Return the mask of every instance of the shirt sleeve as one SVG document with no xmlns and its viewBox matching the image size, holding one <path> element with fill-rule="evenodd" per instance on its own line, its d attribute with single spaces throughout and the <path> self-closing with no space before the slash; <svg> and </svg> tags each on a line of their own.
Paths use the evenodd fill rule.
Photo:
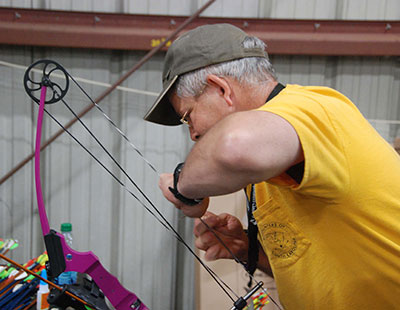
<svg viewBox="0 0 400 310">
<path fill-rule="evenodd" d="M 344 194 L 347 190 L 349 182 L 349 172 L 345 152 L 343 146 L 343 138 L 340 129 L 335 125 L 341 112 L 342 114 L 340 100 L 310 95 L 310 96 L 294 93 L 290 91 L 284 91 L 276 97 L 259 109 L 279 115 L 290 123 L 294 128 L 300 140 L 304 155 L 305 161 L 303 178 L 300 184 L 296 184 L 290 181 L 286 174 L 268 180 L 269 183 L 280 186 L 284 185 L 289 186 L 300 194 L 305 194 L 327 199 L 331 199 L 338 196 L 338 193 Z"/>
</svg>

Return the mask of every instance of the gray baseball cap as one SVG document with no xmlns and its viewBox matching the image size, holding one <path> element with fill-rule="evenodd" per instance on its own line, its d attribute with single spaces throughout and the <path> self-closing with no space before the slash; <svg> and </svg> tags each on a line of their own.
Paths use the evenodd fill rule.
<svg viewBox="0 0 400 310">
<path fill-rule="evenodd" d="M 168 98 L 168 93 L 180 76 L 191 71 L 211 65 L 242 58 L 249 57 L 261 57 L 268 58 L 267 53 L 261 48 L 244 48 L 242 43 L 248 35 L 239 28 L 229 24 L 214 24 L 201 26 L 187 32 L 174 41 L 169 48 L 166 54 L 162 78 L 163 84 L 163 89 L 153 105 L 144 117 L 145 120 L 156 123 L 166 125 L 177 125 L 181 124 L 179 115 L 174 110 Z"/>
</svg>

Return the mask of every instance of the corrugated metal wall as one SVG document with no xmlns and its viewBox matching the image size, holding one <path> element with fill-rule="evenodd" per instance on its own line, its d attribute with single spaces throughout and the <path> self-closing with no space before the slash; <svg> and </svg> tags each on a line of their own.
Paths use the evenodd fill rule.
<svg viewBox="0 0 400 310">
<path fill-rule="evenodd" d="M 358 107 L 364 115 L 385 139 L 392 143 L 394 138 L 399 135 L 400 105 L 400 61 L 394 57 L 321 57 L 293 56 L 273 56 L 272 61 L 275 65 L 276 70 L 281 81 L 287 83 L 293 83 L 305 85 L 321 85 L 333 87 L 349 97 Z"/>
<path fill-rule="evenodd" d="M 346 19 L 369 20 L 398 20 L 400 13 L 400 2 L 396 0 L 218 0 L 201 15 L 205 16 L 234 17 L 276 18 L 315 19 Z M 56 1 L 48 0 L 0 0 L 0 6 L 58 10 L 85 11 L 140 14 L 181 15 L 190 15 L 198 8 L 209 0 L 149 0 L 145 1 L 137 0 L 98 1 L 94 0 L 60 0 Z"/>
<path fill-rule="evenodd" d="M 79 250 L 92 249 L 102 261 L 128 288 L 133 290 L 153 309 L 194 309 L 192 258 L 181 254 L 173 237 L 156 221 L 74 142 L 65 133 L 42 154 L 45 199 L 52 227 L 58 229 L 61 222 L 70 221 L 74 226 L 74 247 Z M 281 82 L 332 86 L 351 98 L 382 135 L 390 142 L 399 133 L 400 110 L 400 61 L 390 57 L 317 57 L 272 55 L 272 59 Z M 278 0 L 218 0 L 202 15 L 207 16 L 242 17 L 356 19 L 400 20 L 400 1 L 396 0 Z M 101 104 L 159 171 L 171 171 L 178 161 L 182 161 L 191 144 L 184 128 L 170 128 L 145 123 L 141 118 L 154 100 L 153 96 L 120 91 L 116 91 Z M 37 108 L 27 97 L 22 86 L 23 70 L 0 65 L 0 177 L 33 151 L 34 136 Z M 33 181 L 33 167 L 31 162 L 0 187 L 0 237 L 14 237 L 20 240 L 21 246 L 12 256 L 21 262 L 39 254 L 43 249 L 37 212 Z M 108 83 L 112 83 L 143 56 L 144 52 L 129 52 L 31 48 L 0 46 L 0 60 L 25 66 L 40 58 L 49 58 L 60 62 L 75 76 Z M 112 151 L 128 172 L 170 220 L 191 240 L 190 221 L 183 220 L 162 197 L 157 188 L 158 177 L 112 129 L 97 111 L 92 111 L 83 119 Z M 0 0 L 0 6 L 86 11 L 95 11 L 154 14 L 189 15 L 207 1 L 150 0 L 146 1 L 100 1 Z M 131 77 L 123 86 L 157 93 L 161 88 L 161 75 L 163 55 L 159 54 Z M 100 158 L 136 193 L 133 187 L 76 123 L 71 130 Z M 87 99 L 73 86 L 66 100 L 78 111 L 87 105 Z M 73 117 L 58 103 L 48 108 L 63 124 Z M 46 117 L 44 135 L 49 138 L 59 127 Z M 94 97 L 102 93 L 103 87 L 84 84 L 84 88 Z M 176 284 L 185 280 L 181 286 Z"/>
</svg>

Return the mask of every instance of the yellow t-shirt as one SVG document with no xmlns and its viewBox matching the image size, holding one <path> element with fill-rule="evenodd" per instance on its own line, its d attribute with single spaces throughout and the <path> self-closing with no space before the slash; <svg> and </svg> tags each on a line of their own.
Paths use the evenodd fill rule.
<svg viewBox="0 0 400 310">
<path fill-rule="evenodd" d="M 400 158 L 394 150 L 372 127 L 349 99 L 332 89 L 325 87 L 304 87 L 296 85 L 288 85 L 283 91 L 259 109 L 275 113 L 288 121 L 295 129 L 300 139 L 305 159 L 303 180 L 298 184 L 285 174 L 256 185 L 257 210 L 253 213 L 259 228 L 259 238 L 271 264 L 282 305 L 288 310 L 396 309 L 400 309 Z"/>
</svg>

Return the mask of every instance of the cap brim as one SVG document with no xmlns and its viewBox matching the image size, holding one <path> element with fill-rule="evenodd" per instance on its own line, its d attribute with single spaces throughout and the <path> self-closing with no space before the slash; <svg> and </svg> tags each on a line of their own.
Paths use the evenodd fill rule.
<svg viewBox="0 0 400 310">
<path fill-rule="evenodd" d="M 179 125 L 181 124 L 179 115 L 175 111 L 172 106 L 167 95 L 169 91 L 176 81 L 179 75 L 175 75 L 163 90 L 158 97 L 153 105 L 144 117 L 145 120 L 159 124 L 166 125 Z"/>
</svg>

